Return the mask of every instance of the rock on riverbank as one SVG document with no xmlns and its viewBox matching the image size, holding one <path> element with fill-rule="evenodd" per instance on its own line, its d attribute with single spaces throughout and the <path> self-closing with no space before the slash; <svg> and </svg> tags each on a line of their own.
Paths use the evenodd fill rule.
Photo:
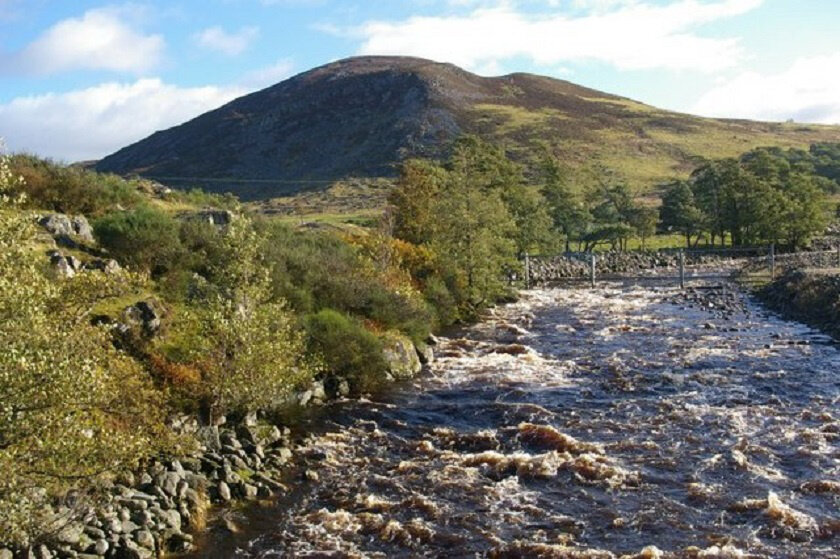
<svg viewBox="0 0 840 559">
<path fill-rule="evenodd" d="M 836 339 L 840 339 L 840 274 L 824 274 L 800 271 L 794 271 L 786 274 L 757 292 L 759 299 L 769 308 L 783 315 L 822 330 Z"/>
</svg>

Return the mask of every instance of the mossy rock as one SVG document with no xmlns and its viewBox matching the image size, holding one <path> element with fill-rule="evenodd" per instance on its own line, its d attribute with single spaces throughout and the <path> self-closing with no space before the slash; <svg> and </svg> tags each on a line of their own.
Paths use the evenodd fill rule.
<svg viewBox="0 0 840 559">
<path fill-rule="evenodd" d="M 383 356 L 387 364 L 389 373 L 396 379 L 406 379 L 411 378 L 420 372 L 422 366 L 412 341 L 407 337 L 398 333 L 393 332 L 389 332 L 382 337 L 383 347 Z"/>
</svg>

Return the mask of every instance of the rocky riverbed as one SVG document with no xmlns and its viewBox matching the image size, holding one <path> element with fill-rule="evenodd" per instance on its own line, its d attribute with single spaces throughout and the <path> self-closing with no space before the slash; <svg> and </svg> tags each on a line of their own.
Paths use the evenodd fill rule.
<svg viewBox="0 0 840 559">
<path fill-rule="evenodd" d="M 223 525 L 208 534 L 192 557 L 332 557 L 765 558 L 835 558 L 840 534 L 840 454 L 837 447 L 840 434 L 840 353 L 827 337 L 804 326 L 775 318 L 731 288 L 688 291 L 613 285 L 593 290 L 557 289 L 529 291 L 521 301 L 498 310 L 479 325 L 443 340 L 430 372 L 380 400 L 333 404 L 304 424 L 287 471 L 295 488 L 267 506 L 230 511 L 224 518 L 239 529 L 235 535 Z"/>
</svg>

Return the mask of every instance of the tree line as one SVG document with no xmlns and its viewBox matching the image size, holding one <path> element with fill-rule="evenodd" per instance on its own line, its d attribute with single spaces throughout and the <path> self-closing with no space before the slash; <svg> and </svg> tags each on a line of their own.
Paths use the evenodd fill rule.
<svg viewBox="0 0 840 559">
<path fill-rule="evenodd" d="M 794 249 L 805 247 L 813 236 L 823 231 L 830 218 L 827 194 L 837 191 L 840 165 L 840 150 L 837 145 L 814 145 L 810 152 L 764 148 L 752 150 L 738 159 L 731 158 L 705 162 L 693 172 L 688 180 L 674 181 L 665 188 L 660 213 L 662 230 L 678 232 L 684 236 L 687 246 L 695 246 L 703 240 L 710 246 L 740 246 L 775 244 Z"/>
</svg>

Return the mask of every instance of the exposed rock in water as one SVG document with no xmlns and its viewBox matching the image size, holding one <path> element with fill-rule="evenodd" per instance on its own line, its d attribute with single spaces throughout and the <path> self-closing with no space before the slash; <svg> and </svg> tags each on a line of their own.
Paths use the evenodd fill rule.
<svg viewBox="0 0 840 559">
<path fill-rule="evenodd" d="M 383 353 L 390 373 L 396 379 L 406 379 L 411 378 L 421 371 L 422 365 L 416 351 L 413 342 L 408 338 L 398 333 L 390 332 L 384 336 L 383 342 L 384 344 L 384 349 Z"/>
</svg>

